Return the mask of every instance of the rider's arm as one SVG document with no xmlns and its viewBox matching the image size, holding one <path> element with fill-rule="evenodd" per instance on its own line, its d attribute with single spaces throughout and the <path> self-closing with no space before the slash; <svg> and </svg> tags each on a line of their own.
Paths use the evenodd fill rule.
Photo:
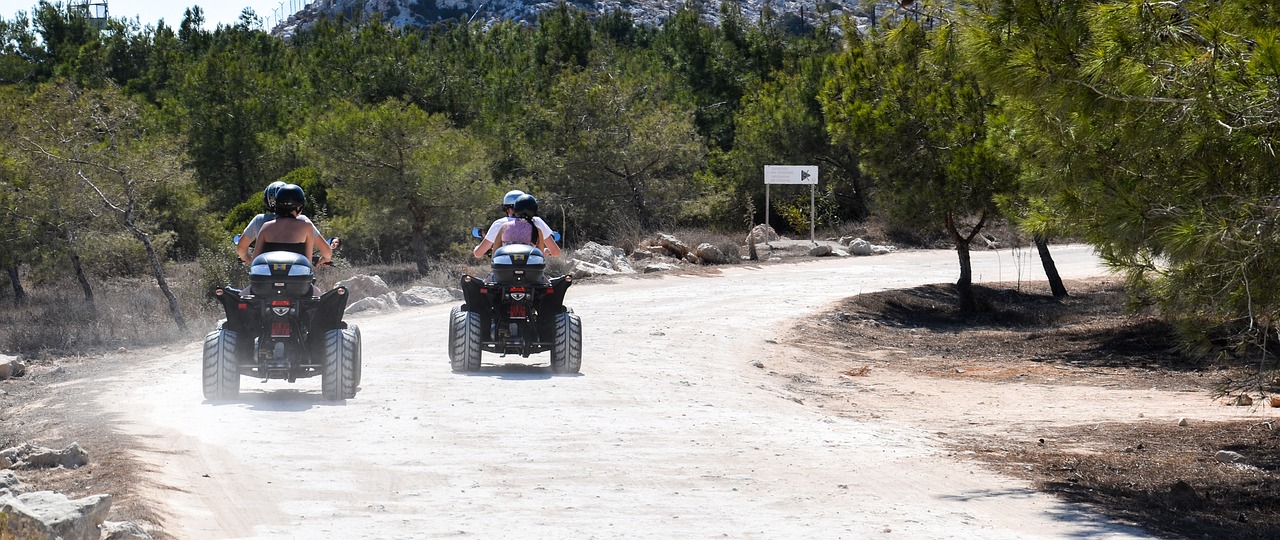
<svg viewBox="0 0 1280 540">
<path fill-rule="evenodd" d="M 309 248 L 309 252 L 320 251 L 320 258 L 317 262 L 318 265 L 321 265 L 332 262 L 332 258 L 333 254 L 332 249 L 322 235 L 316 235 L 309 236 L 307 243 Z"/>
<path fill-rule="evenodd" d="M 554 239 L 553 232 L 548 224 L 540 217 L 534 217 L 534 224 L 540 232 L 542 248 L 545 254 L 549 256 L 559 256 L 561 252 L 560 248 Z"/>
<path fill-rule="evenodd" d="M 473 251 L 473 255 L 477 258 L 483 258 L 487 253 L 491 247 L 493 247 L 507 218 L 500 218 L 492 223 L 485 235 L 482 241 Z"/>
<path fill-rule="evenodd" d="M 237 242 L 237 254 L 240 260 L 246 263 L 250 262 L 250 247 L 258 235 L 263 221 L 263 215 L 259 214 L 247 225 Z"/>
</svg>

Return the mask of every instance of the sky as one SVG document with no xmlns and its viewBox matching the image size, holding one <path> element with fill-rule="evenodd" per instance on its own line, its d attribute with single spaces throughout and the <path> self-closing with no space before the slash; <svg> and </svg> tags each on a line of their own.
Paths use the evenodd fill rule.
<svg viewBox="0 0 1280 540">
<path fill-rule="evenodd" d="M 181 23 L 184 12 L 188 7 L 199 5 L 203 10 L 206 18 L 205 29 L 213 30 L 219 24 L 232 24 L 238 21 L 241 11 L 247 7 L 252 8 L 268 28 L 273 27 L 278 17 L 285 17 L 300 10 L 314 0 L 87 0 L 91 4 L 106 4 L 111 18 L 139 19 L 142 25 L 154 25 L 162 18 L 170 28 L 175 28 Z M 0 0 L 0 17 L 11 19 L 20 11 L 31 12 L 40 0 Z M 52 0 L 51 3 L 64 3 L 68 0 Z"/>
</svg>

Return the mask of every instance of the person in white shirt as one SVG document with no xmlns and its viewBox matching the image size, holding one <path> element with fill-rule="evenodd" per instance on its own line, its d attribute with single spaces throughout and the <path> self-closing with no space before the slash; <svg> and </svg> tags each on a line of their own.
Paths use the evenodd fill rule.
<svg viewBox="0 0 1280 540">
<path fill-rule="evenodd" d="M 519 190 L 512 190 L 505 195 L 502 202 L 502 206 L 506 215 L 494 221 L 489 228 L 482 241 L 473 251 L 473 255 L 478 258 L 483 258 L 497 241 L 503 226 L 517 219 L 514 207 L 517 199 L 526 193 Z M 546 256 L 559 256 L 562 252 L 553 237 L 553 232 L 549 225 L 540 217 L 533 217 L 533 224 L 539 230 L 546 247 L 540 246 Z"/>
</svg>

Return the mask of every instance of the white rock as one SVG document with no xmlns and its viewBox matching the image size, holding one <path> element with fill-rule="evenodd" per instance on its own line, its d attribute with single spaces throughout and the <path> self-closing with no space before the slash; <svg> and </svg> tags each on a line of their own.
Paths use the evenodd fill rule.
<svg viewBox="0 0 1280 540">
<path fill-rule="evenodd" d="M 1244 456 L 1236 452 L 1224 450 L 1221 450 L 1216 452 L 1214 456 L 1219 462 L 1228 464 L 1235 463 L 1243 459 Z"/>
</svg>

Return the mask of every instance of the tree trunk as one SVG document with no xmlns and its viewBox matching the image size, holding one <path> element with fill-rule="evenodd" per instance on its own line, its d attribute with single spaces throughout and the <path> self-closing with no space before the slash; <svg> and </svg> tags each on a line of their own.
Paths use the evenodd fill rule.
<svg viewBox="0 0 1280 540">
<path fill-rule="evenodd" d="M 1064 285 L 1061 277 L 1051 256 L 1047 242 L 1047 236 L 1043 235 L 1036 235 L 1034 241 L 1036 246 L 1054 298 L 1062 298 L 1069 295 Z"/>
<path fill-rule="evenodd" d="M 957 282 L 957 290 L 959 297 L 961 312 L 968 314 L 977 312 L 977 304 L 975 295 L 972 285 L 972 274 L 970 250 L 970 241 L 957 241 L 956 246 L 960 267 L 960 276 Z"/>
<path fill-rule="evenodd" d="M 652 216 L 647 206 L 647 202 L 645 194 L 645 181 L 641 179 L 639 174 L 625 176 L 625 181 L 631 191 L 632 206 L 636 212 L 641 227 L 646 231 L 654 230 L 657 228 Z"/>
<path fill-rule="evenodd" d="M 7 268 L 8 275 L 15 295 L 14 300 L 15 305 L 25 305 L 27 302 L 27 296 L 21 282 L 19 270 L 20 263 L 15 262 Z"/>
<path fill-rule="evenodd" d="M 81 286 L 86 301 L 92 309 L 94 304 L 93 290 L 82 265 L 78 255 L 73 246 L 70 251 L 70 257 L 74 272 Z"/>
<path fill-rule="evenodd" d="M 430 267 L 425 248 L 425 218 L 415 216 L 411 234 L 411 252 L 416 264 L 419 275 L 424 276 L 430 271 Z"/>
<path fill-rule="evenodd" d="M 172 316 L 179 329 L 183 331 L 188 329 L 178 300 L 170 288 L 164 273 L 162 264 L 148 234 L 144 233 L 130 222 L 125 224 L 131 232 L 143 243 L 151 263 L 154 275 L 158 285 L 168 301 Z"/>
<path fill-rule="evenodd" d="M 984 226 L 987 216 L 985 210 L 977 223 L 967 236 L 960 233 L 955 222 L 954 218 L 951 214 L 947 214 L 945 219 L 947 228 L 952 237 L 955 244 L 960 266 L 960 277 L 956 284 L 959 298 L 961 313 L 970 314 L 978 312 L 976 298 L 972 285 L 972 273 L 970 247 L 973 239 Z"/>
</svg>

